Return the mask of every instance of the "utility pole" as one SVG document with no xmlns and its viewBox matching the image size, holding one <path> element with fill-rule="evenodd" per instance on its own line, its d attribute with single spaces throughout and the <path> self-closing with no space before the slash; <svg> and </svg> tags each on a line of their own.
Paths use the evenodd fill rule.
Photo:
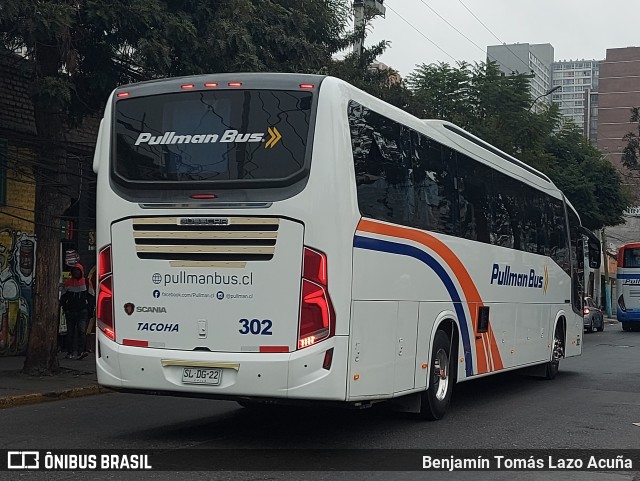
<svg viewBox="0 0 640 481">
<path fill-rule="evenodd" d="M 602 231 L 602 239 L 601 243 L 603 255 L 603 259 L 605 278 L 605 291 L 606 309 L 607 317 L 612 317 L 611 289 L 609 283 L 608 257 L 607 250 L 607 245 L 605 229 L 603 226 Z"/>
<path fill-rule="evenodd" d="M 385 16 L 385 8 L 383 4 L 384 0 L 353 0 L 354 18 L 354 26 L 356 29 L 360 28 L 363 32 L 362 37 L 359 37 L 354 46 L 354 53 L 361 57 L 363 47 L 364 35 L 364 30 L 366 23 L 365 11 L 367 10 L 373 13 L 373 16 Z"/>
</svg>

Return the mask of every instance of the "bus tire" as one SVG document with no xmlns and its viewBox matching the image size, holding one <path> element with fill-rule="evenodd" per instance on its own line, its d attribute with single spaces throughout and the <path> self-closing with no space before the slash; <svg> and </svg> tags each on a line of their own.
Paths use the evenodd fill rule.
<svg viewBox="0 0 640 481">
<path fill-rule="evenodd" d="M 556 377 L 559 370 L 559 364 L 560 360 L 564 355 L 564 339 L 562 339 L 562 330 L 559 324 L 555 331 L 553 344 L 552 349 L 551 359 L 546 365 L 546 369 L 545 376 L 547 380 L 552 380 Z"/>
<path fill-rule="evenodd" d="M 426 390 L 421 393 L 421 400 L 420 415 L 423 419 L 436 420 L 443 418 L 446 413 L 449 406 L 452 395 L 453 384 L 455 378 L 452 373 L 451 344 L 449 337 L 443 330 L 438 330 L 434 339 L 430 364 L 429 369 L 429 384 Z"/>
<path fill-rule="evenodd" d="M 623 331 L 631 331 L 631 325 L 628 323 L 623 322 L 621 323 Z"/>
</svg>

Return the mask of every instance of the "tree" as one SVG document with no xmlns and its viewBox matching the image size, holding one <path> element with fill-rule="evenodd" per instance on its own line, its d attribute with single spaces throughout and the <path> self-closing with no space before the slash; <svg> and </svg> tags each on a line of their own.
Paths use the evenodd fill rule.
<svg viewBox="0 0 640 481">
<path fill-rule="evenodd" d="M 4 0 L 0 9 L 0 40 L 5 50 L 22 53 L 32 62 L 34 75 L 31 88 L 39 147 L 37 163 L 32 170 L 36 180 L 35 230 L 38 241 L 34 313 L 24 370 L 28 374 L 50 374 L 57 371 L 57 300 L 59 231 L 54 227 L 68 204 L 73 174 L 66 165 L 66 144 L 60 141 L 67 127 L 87 115 L 99 113 L 110 91 L 119 84 L 160 77 L 208 72 L 239 71 L 316 71 L 329 63 L 332 55 L 346 46 L 345 30 L 349 12 L 347 0 L 230 0 L 215 2 L 208 0 L 98 0 L 74 2 L 70 0 Z"/>
<path fill-rule="evenodd" d="M 567 126 L 556 134 L 549 137 L 544 149 L 553 156 L 554 162 L 546 172 L 572 203 L 580 215 L 583 225 L 591 229 L 598 229 L 605 226 L 611 226 L 624 223 L 622 213 L 630 203 L 630 195 L 627 189 L 623 189 L 621 176 L 612 164 L 605 159 L 600 152 L 587 141 L 579 130 L 573 126 Z"/>
<path fill-rule="evenodd" d="M 413 93 L 416 110 L 415 114 L 421 118 L 440 119 L 445 119 L 466 128 L 469 120 L 469 113 L 474 107 L 471 102 L 470 96 L 471 82 L 471 70 L 469 65 L 461 62 L 456 69 L 445 62 L 436 64 L 422 64 L 408 76 L 407 83 Z"/>
<path fill-rule="evenodd" d="M 633 132 L 629 132 L 623 136 L 623 140 L 627 142 L 627 145 L 623 148 L 622 161 L 623 165 L 631 170 L 636 170 L 640 169 L 639 159 L 640 161 L 640 107 L 633 107 L 631 110 L 630 122 L 637 123 L 636 127 L 637 133 Z"/>
<path fill-rule="evenodd" d="M 533 99 L 530 92 L 529 77 L 523 74 L 503 76 L 494 62 L 471 65 L 462 63 L 456 68 L 443 64 L 422 65 L 409 76 L 408 83 L 413 93 L 413 108 L 425 116 L 447 120 L 457 124 L 509 154 L 547 174 L 564 193 L 578 211 L 584 224 L 591 229 L 623 223 L 622 213 L 630 201 L 628 192 L 623 188 L 620 176 L 613 166 L 604 159 L 601 153 L 587 142 L 575 126 L 562 122 L 557 105 L 552 105 L 540 112 L 532 112 Z"/>
</svg>

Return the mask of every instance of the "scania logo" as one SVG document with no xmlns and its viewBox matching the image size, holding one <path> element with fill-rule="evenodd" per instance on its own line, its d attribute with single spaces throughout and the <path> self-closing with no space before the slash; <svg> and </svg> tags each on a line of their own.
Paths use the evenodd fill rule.
<svg viewBox="0 0 640 481">
<path fill-rule="evenodd" d="M 136 307 L 136 312 L 150 313 L 167 313 L 167 311 L 165 307 L 145 306 L 140 306 Z"/>
<path fill-rule="evenodd" d="M 208 218 L 179 218 L 180 225 L 194 225 L 198 226 L 203 225 L 208 225 L 217 226 L 215 225 L 224 226 L 229 225 L 229 218 Z"/>
<path fill-rule="evenodd" d="M 131 316 L 135 309 L 135 305 L 132 303 L 128 303 L 124 304 L 124 309 L 127 315 Z"/>
</svg>

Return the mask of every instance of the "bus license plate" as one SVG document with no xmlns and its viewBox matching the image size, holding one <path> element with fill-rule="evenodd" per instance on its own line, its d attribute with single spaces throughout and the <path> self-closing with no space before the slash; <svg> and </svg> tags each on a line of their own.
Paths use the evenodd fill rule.
<svg viewBox="0 0 640 481">
<path fill-rule="evenodd" d="M 221 380 L 222 373 L 221 369 L 211 368 L 205 368 L 185 367 L 183 369 L 182 382 L 192 384 L 200 384 L 219 385 Z"/>
</svg>

